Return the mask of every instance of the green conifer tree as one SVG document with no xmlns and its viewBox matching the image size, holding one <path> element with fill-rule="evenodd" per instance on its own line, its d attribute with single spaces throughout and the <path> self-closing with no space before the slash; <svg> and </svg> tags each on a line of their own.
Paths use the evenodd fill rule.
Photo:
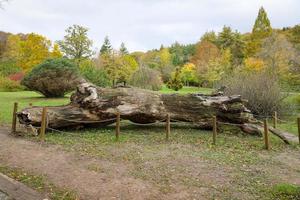
<svg viewBox="0 0 300 200">
<path fill-rule="evenodd" d="M 258 15 L 255 21 L 255 23 L 253 27 L 252 32 L 253 34 L 257 34 L 261 36 L 261 37 L 265 37 L 269 35 L 272 31 L 271 25 L 266 12 L 262 6 L 259 10 Z"/>
<path fill-rule="evenodd" d="M 104 42 L 102 46 L 101 45 L 100 54 L 102 55 L 107 54 L 111 54 L 112 52 L 112 47 L 108 37 L 107 35 L 104 40 Z"/>
<path fill-rule="evenodd" d="M 129 52 L 126 47 L 124 43 L 122 42 L 119 50 L 121 55 L 128 55 L 129 53 Z"/>
</svg>

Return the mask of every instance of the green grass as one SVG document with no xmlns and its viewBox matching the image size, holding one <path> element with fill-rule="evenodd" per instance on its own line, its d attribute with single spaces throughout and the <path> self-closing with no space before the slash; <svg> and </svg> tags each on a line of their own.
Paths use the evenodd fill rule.
<svg viewBox="0 0 300 200">
<path fill-rule="evenodd" d="M 271 190 L 271 193 L 274 199 L 287 200 L 295 200 L 300 199 L 300 186 L 294 185 L 292 184 L 282 183 L 274 186 L 273 187 Z"/>
<path fill-rule="evenodd" d="M 12 116 L 13 106 L 14 102 L 18 102 L 18 106 L 19 110 L 23 108 L 28 107 L 29 103 L 32 103 L 34 107 L 35 106 L 50 106 L 63 105 L 68 103 L 69 101 L 69 95 L 64 98 L 44 98 L 42 95 L 35 92 L 29 91 L 22 91 L 20 92 L 0 92 L 0 124 L 3 123 L 7 123 L 11 122 L 12 118 Z"/>
<path fill-rule="evenodd" d="M 232 192 L 241 192 L 260 197 L 270 194 L 269 190 L 275 177 L 268 169 L 273 169 L 277 165 L 282 165 L 272 158 L 282 151 L 300 151 L 297 145 L 286 146 L 280 139 L 272 135 L 270 136 L 271 150 L 269 151 L 264 150 L 263 138 L 240 134 L 218 134 L 217 139 L 217 145 L 212 145 L 212 132 L 200 130 L 185 124 L 172 124 L 171 134 L 168 141 L 165 140 L 165 133 L 164 124 L 152 125 L 151 129 L 146 126 L 135 126 L 126 121 L 121 121 L 121 134 L 118 142 L 115 139 L 115 129 L 114 125 L 103 128 L 76 131 L 69 130 L 63 133 L 51 132 L 46 135 L 46 143 L 59 145 L 67 151 L 73 152 L 79 155 L 93 157 L 115 163 L 120 163 L 133 167 L 128 169 L 128 173 L 134 177 L 151 183 L 158 187 L 161 192 L 166 194 L 173 191 L 171 184 L 177 183 L 187 187 L 211 187 L 210 183 L 199 182 L 198 177 L 194 175 L 194 171 L 197 167 L 201 167 L 203 164 L 192 166 L 200 159 L 216 167 L 218 166 L 224 169 L 230 169 L 227 175 L 233 180 L 232 187 L 218 186 L 218 190 L 222 191 L 222 197 L 231 198 Z M 100 166 L 90 166 L 88 170 L 104 173 L 111 173 Z M 257 166 L 264 166 L 264 170 L 257 171 Z M 37 138 L 30 137 L 28 139 L 37 140 Z M 186 159 L 183 163 L 182 159 Z"/>
<path fill-rule="evenodd" d="M 13 168 L 6 166 L 0 165 L 0 173 L 2 173 L 13 179 L 18 181 L 38 191 L 39 192 L 46 194 L 53 200 L 73 200 L 77 199 L 75 192 L 62 188 L 60 188 L 51 183 L 48 182 L 44 176 L 35 175 L 31 173 L 28 173 L 18 168 Z"/>
<path fill-rule="evenodd" d="M 163 85 L 162 90 L 161 88 L 160 92 L 165 94 L 176 93 L 180 94 L 197 93 L 210 94 L 213 90 L 214 89 L 208 88 L 192 87 L 183 87 L 181 90 L 177 91 L 172 90 L 166 87 L 166 85 Z"/>
<path fill-rule="evenodd" d="M 63 132 L 47 132 L 45 143 L 59 145 L 64 149 L 80 155 L 86 155 L 109 161 L 131 166 L 128 171 L 131 176 L 149 182 L 158 187 L 161 192 L 166 194 L 172 191 L 172 184 L 176 183 L 188 188 L 193 187 L 208 187 L 212 191 L 216 191 L 209 183 L 199 182 L 194 172 L 197 167 L 201 168 L 202 164 L 196 164 L 201 159 L 215 167 L 219 166 L 229 170 L 228 175 L 233 186 L 216 186 L 221 193 L 215 194 L 217 199 L 232 199 L 232 193 L 245 193 L 260 199 L 264 196 L 272 197 L 278 190 L 273 188 L 274 183 L 280 183 L 280 179 L 272 173 L 272 168 L 282 166 L 274 157 L 284 151 L 299 152 L 299 145 L 286 145 L 275 136 L 270 135 L 271 151 L 264 151 L 263 138 L 229 132 L 217 135 L 217 146 L 212 145 L 212 132 L 199 130 L 189 125 L 172 123 L 170 139 L 166 142 L 164 124 L 145 126 L 132 125 L 127 121 L 122 121 L 120 140 L 116 141 L 114 136 L 115 130 L 114 125 L 96 129 L 70 130 Z M 62 105 L 69 102 L 69 98 L 47 99 L 34 92 L 26 91 L 22 92 L 0 92 L 0 123 L 10 123 L 13 102 L 19 102 L 19 109 L 25 107 L 30 103 L 40 106 Z M 26 179 L 27 173 L 24 178 L 15 178 L 37 189 L 41 187 L 45 189 L 43 177 L 33 177 Z M 184 94 L 198 92 L 209 93 L 212 89 L 185 87 L 177 93 Z M 296 125 L 292 119 L 290 123 L 282 123 L 278 125 L 285 130 L 297 133 Z M 88 169 L 95 172 L 110 173 L 110 170 L 97 166 L 89 166 Z M 171 93 L 175 92 L 164 87 L 160 92 L 164 93 Z M 290 104 L 294 104 L 295 95 L 287 99 Z M 38 141 L 37 137 L 27 136 L 29 140 Z M 263 166 L 263 170 L 258 170 L 259 166 Z M 298 173 L 291 170 L 292 173 Z"/>
</svg>

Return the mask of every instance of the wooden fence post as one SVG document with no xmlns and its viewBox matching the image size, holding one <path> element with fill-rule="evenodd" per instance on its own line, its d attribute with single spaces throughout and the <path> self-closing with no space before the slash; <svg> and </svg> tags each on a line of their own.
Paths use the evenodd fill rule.
<svg viewBox="0 0 300 200">
<path fill-rule="evenodd" d="M 167 114 L 166 125 L 166 140 L 170 139 L 169 138 L 170 132 L 170 114 Z"/>
<path fill-rule="evenodd" d="M 216 143 L 217 129 L 217 120 L 216 116 L 213 116 L 213 145 L 217 144 Z"/>
<path fill-rule="evenodd" d="M 274 111 L 273 120 L 273 126 L 276 130 L 277 126 L 277 122 L 278 116 L 277 118 L 277 113 L 278 112 Z"/>
<path fill-rule="evenodd" d="M 268 126 L 267 119 L 264 119 L 264 137 L 265 147 L 268 151 L 270 149 L 269 138 L 268 130 Z"/>
<path fill-rule="evenodd" d="M 299 116 L 297 120 L 298 128 L 298 132 L 299 144 L 300 146 L 300 118 Z"/>
<path fill-rule="evenodd" d="M 12 133 L 16 133 L 16 128 L 17 118 L 16 114 L 18 109 L 18 103 L 16 102 L 15 101 L 13 111 L 12 126 L 12 130 L 11 131 Z"/>
<path fill-rule="evenodd" d="M 44 141 L 45 140 L 45 136 L 47 121 L 46 123 L 47 119 L 47 107 L 43 107 L 42 112 L 41 124 L 40 135 L 40 141 Z"/>
<path fill-rule="evenodd" d="M 116 141 L 120 140 L 119 139 L 120 131 L 120 114 L 118 111 L 117 115 L 116 124 L 116 129 L 115 133 L 116 137 Z"/>
</svg>

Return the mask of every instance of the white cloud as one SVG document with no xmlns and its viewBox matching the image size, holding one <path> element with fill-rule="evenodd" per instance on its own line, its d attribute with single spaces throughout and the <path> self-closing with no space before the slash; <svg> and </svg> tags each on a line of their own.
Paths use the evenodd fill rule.
<svg viewBox="0 0 300 200">
<path fill-rule="evenodd" d="M 90 28 L 89 36 L 93 39 L 95 47 L 99 48 L 103 41 L 105 34 L 109 36 L 113 45 L 117 48 L 123 40 L 130 50 L 145 50 L 154 48 L 158 48 L 161 44 L 168 45 L 176 41 L 184 43 L 196 42 L 205 31 L 214 30 L 219 31 L 223 25 L 230 25 L 233 29 L 237 29 L 242 32 L 250 31 L 260 6 L 264 6 L 267 11 L 273 27 L 279 28 L 285 26 L 290 26 L 299 23 L 300 15 L 298 11 L 300 4 L 298 0 L 199 0 L 106 0 L 30 0 L 11 0 L 11 3 L 5 5 L 5 10 L 0 10 L 0 30 L 7 31 L 15 33 L 20 32 L 36 32 L 44 35 L 48 37 L 52 40 L 58 40 L 62 38 L 67 27 L 73 24 L 79 24 Z"/>
</svg>

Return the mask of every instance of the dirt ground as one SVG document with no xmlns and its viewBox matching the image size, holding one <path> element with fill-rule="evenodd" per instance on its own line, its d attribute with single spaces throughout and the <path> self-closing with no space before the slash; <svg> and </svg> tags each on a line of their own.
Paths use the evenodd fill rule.
<svg viewBox="0 0 300 200">
<path fill-rule="evenodd" d="M 121 162 L 113 160 L 106 160 L 65 151 L 60 146 L 54 145 L 44 145 L 21 138 L 16 138 L 8 135 L 8 130 L 4 128 L 0 128 L 0 163 L 14 167 L 18 167 L 36 174 L 46 176 L 49 181 L 60 187 L 65 187 L 77 192 L 81 199 L 172 199 L 224 199 L 256 199 L 245 191 L 238 190 L 228 191 L 229 188 L 236 187 L 240 182 L 235 176 L 238 171 L 229 166 L 222 166 L 216 163 L 201 158 L 172 156 L 172 153 L 167 150 L 160 152 L 168 156 L 161 156 L 160 167 L 155 160 L 148 161 L 140 165 L 150 174 L 152 179 L 162 179 L 162 184 L 168 184 L 167 190 L 163 190 L 154 182 L 147 179 L 138 178 L 131 173 L 135 171 L 135 169 L 131 162 Z M 300 154 L 287 152 L 283 152 L 274 158 L 274 162 L 279 162 L 280 165 L 267 168 L 264 166 L 252 166 L 247 169 L 259 174 L 266 171 L 271 174 L 273 173 L 279 179 L 297 184 L 300 184 Z M 171 183 L 165 176 L 169 176 L 169 173 L 161 174 L 155 170 L 162 168 L 167 168 L 166 172 L 178 171 L 175 176 L 173 175 Z M 182 180 L 187 179 L 192 176 L 195 183 L 188 182 L 191 180 L 186 180 L 187 184 L 182 184 Z M 226 192 L 227 196 L 221 195 Z M 190 176 L 181 177 L 186 174 Z M 177 182 L 180 178 L 181 182 Z"/>
</svg>

